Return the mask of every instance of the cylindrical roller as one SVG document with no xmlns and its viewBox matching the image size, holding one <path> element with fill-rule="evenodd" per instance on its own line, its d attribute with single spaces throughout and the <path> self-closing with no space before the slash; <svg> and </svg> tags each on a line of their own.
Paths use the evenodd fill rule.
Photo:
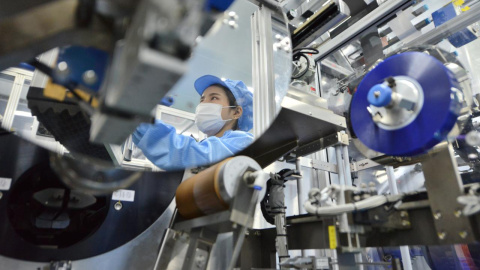
<svg viewBox="0 0 480 270">
<path fill-rule="evenodd" d="M 248 157 L 242 156 L 232 158 L 227 159 L 201 172 L 182 182 L 176 192 L 176 202 L 178 210 L 181 216 L 188 219 L 223 211 L 228 209 L 230 201 L 233 199 L 237 183 L 242 179 L 245 172 L 250 171 L 257 171 L 262 169 L 256 161 Z"/>
</svg>

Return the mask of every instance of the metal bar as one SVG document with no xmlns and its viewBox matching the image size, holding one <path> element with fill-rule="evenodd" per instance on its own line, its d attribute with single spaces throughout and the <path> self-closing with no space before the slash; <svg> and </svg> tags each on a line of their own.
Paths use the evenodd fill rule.
<svg viewBox="0 0 480 270">
<path fill-rule="evenodd" d="M 342 157 L 342 146 L 336 146 L 335 149 L 336 158 L 338 169 L 338 173 L 339 181 L 341 185 L 346 185 L 345 180 L 344 167 Z"/>
<path fill-rule="evenodd" d="M 398 190 L 395 176 L 393 167 L 389 166 L 386 166 L 386 172 L 388 177 L 388 181 L 390 189 L 391 195 L 398 194 Z M 400 246 L 403 268 L 405 270 L 412 270 L 412 263 L 410 254 L 408 246 Z"/>
<path fill-rule="evenodd" d="M 445 38 L 480 20 L 480 6 L 476 6 L 465 12 L 461 16 L 457 16 L 423 35 L 405 45 L 404 47 L 409 47 L 424 44 L 435 44 L 441 41 Z"/>
<path fill-rule="evenodd" d="M 353 184 L 351 176 L 351 169 L 349 160 L 348 147 L 344 145 L 342 147 L 343 152 L 343 156 L 345 175 L 345 182 L 347 186 L 352 186 Z"/>
<path fill-rule="evenodd" d="M 358 21 L 353 25 L 343 32 L 334 38 L 327 42 L 322 46 L 318 48 L 320 52 L 315 59 L 316 62 L 323 60 L 327 56 L 347 43 L 359 35 L 362 31 L 371 27 L 376 23 L 380 24 L 383 20 L 387 19 L 387 16 L 394 12 L 405 4 L 411 1 L 405 0 L 392 0 L 383 4 Z"/>
<path fill-rule="evenodd" d="M 17 107 L 20 99 L 23 86 L 25 80 L 25 76 L 19 74 L 15 76 L 12 89 L 7 103 L 7 104 L 1 125 L 2 127 L 3 128 L 7 130 L 11 130 Z"/>
<path fill-rule="evenodd" d="M 275 101 L 275 81 L 273 67 L 273 55 L 272 24 L 271 11 L 267 8 L 261 6 L 259 10 L 254 13 L 252 19 L 252 38 L 253 42 L 252 47 L 253 56 L 252 77 L 253 85 L 255 92 L 253 103 L 254 107 L 254 127 L 253 131 L 255 137 L 259 137 L 269 126 L 273 121 L 276 115 L 275 108 L 271 103 Z"/>
<path fill-rule="evenodd" d="M 382 166 L 381 165 L 371 160 L 367 159 L 356 162 L 355 162 L 350 165 L 352 173 L 353 172 L 355 172 L 364 170 L 378 166 Z"/>
</svg>

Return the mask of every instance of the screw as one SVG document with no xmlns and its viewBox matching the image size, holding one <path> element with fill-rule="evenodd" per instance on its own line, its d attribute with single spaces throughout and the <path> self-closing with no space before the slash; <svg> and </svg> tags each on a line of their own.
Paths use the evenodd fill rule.
<svg viewBox="0 0 480 270">
<path fill-rule="evenodd" d="M 371 188 L 375 187 L 375 183 L 373 182 L 369 182 L 369 187 L 373 187 Z"/>
<path fill-rule="evenodd" d="M 377 221 L 380 219 L 378 215 L 374 215 L 374 220 L 378 220 Z"/>
<path fill-rule="evenodd" d="M 233 229 L 236 229 L 238 227 L 236 223 L 233 223 L 232 226 Z"/>
<path fill-rule="evenodd" d="M 360 187 L 363 188 L 367 188 L 367 185 L 365 183 L 361 183 Z"/>
<path fill-rule="evenodd" d="M 434 213 L 433 216 L 436 220 L 439 220 L 442 216 L 441 212 L 439 211 L 438 211 Z"/>
<path fill-rule="evenodd" d="M 68 71 L 68 65 L 65 61 L 61 61 L 63 62 L 58 63 L 57 68 L 58 71 L 63 72 Z"/>
<path fill-rule="evenodd" d="M 122 203 L 119 201 L 120 202 L 116 202 L 114 206 L 114 209 L 118 211 L 120 211 L 123 207 Z"/>
<path fill-rule="evenodd" d="M 88 70 L 84 72 L 82 78 L 85 83 L 91 85 L 97 82 L 97 78 L 98 80 L 96 73 L 92 70 Z"/>
<path fill-rule="evenodd" d="M 401 211 L 400 214 L 401 217 L 403 218 L 408 217 L 408 213 L 405 211 Z"/>
<path fill-rule="evenodd" d="M 255 231 L 254 235 L 256 236 L 260 236 L 261 234 L 261 232 L 259 231 Z"/>
<path fill-rule="evenodd" d="M 460 233 L 459 231 L 459 236 L 464 239 L 468 236 L 468 233 L 465 231 L 461 231 Z"/>
<path fill-rule="evenodd" d="M 402 226 L 407 227 L 405 226 L 410 226 L 410 222 L 406 220 L 403 220 L 402 222 Z"/>
<path fill-rule="evenodd" d="M 454 215 L 458 218 L 460 218 L 462 215 L 462 211 L 460 210 L 456 210 L 454 213 Z"/>
<path fill-rule="evenodd" d="M 3 195 L 2 191 L 1 193 L 0 191 L 0 199 L 2 199 Z"/>
<path fill-rule="evenodd" d="M 376 91 L 375 90 L 374 95 L 377 99 L 380 95 L 381 94 L 380 91 Z"/>
<path fill-rule="evenodd" d="M 439 239 L 442 240 L 444 240 L 446 237 L 446 233 L 442 231 L 443 232 L 440 232 L 437 234 Z"/>
</svg>

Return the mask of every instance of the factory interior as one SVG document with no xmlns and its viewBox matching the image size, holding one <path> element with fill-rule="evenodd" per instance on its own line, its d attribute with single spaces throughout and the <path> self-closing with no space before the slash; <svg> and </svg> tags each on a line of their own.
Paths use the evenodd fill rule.
<svg viewBox="0 0 480 270">
<path fill-rule="evenodd" d="M 315 269 L 344 270 L 409 270 L 480 270 L 480 0 L 35 0 L 1 1 L 0 7 L 0 270 L 232 270 Z"/>
</svg>

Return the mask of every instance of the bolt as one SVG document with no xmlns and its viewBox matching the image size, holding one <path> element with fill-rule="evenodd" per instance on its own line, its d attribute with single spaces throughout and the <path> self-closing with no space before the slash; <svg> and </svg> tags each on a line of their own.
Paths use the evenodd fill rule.
<svg viewBox="0 0 480 270">
<path fill-rule="evenodd" d="M 442 231 L 443 232 L 439 232 L 437 235 L 440 240 L 444 240 L 446 237 L 446 233 Z"/>
<path fill-rule="evenodd" d="M 380 219 L 378 215 L 374 215 L 374 220 L 378 221 Z"/>
<path fill-rule="evenodd" d="M 462 215 L 462 211 L 460 210 L 456 210 L 455 212 L 454 210 L 454 215 L 458 218 L 460 218 Z"/>
<path fill-rule="evenodd" d="M 261 234 L 261 232 L 259 231 L 255 231 L 254 235 L 256 236 L 260 236 Z"/>
<path fill-rule="evenodd" d="M 376 186 L 374 182 L 369 182 L 369 187 L 373 188 L 374 187 Z"/>
<path fill-rule="evenodd" d="M 283 38 L 283 36 L 279 34 L 276 34 L 275 36 L 276 40 L 281 41 Z"/>
<path fill-rule="evenodd" d="M 406 220 L 403 220 L 402 222 L 402 226 L 406 227 L 409 226 L 410 226 L 410 222 Z"/>
<path fill-rule="evenodd" d="M 118 211 L 120 211 L 123 207 L 122 203 L 119 201 L 120 202 L 116 202 L 114 206 L 114 209 Z"/>
<path fill-rule="evenodd" d="M 401 210 L 400 215 L 402 218 L 408 217 L 408 212 L 404 211 L 402 211 Z"/>
<path fill-rule="evenodd" d="M 358 201 L 362 198 L 358 195 L 356 195 L 352 198 L 356 201 Z"/>
<path fill-rule="evenodd" d="M 463 239 L 465 239 L 468 235 L 469 234 L 465 231 L 461 231 L 460 233 L 459 231 L 459 236 Z"/>
<path fill-rule="evenodd" d="M 381 94 L 380 91 L 376 91 L 375 90 L 374 95 L 377 99 L 380 95 Z"/>
<path fill-rule="evenodd" d="M 3 195 L 2 191 L 1 193 L 0 191 L 0 199 L 2 199 Z"/>
<path fill-rule="evenodd" d="M 60 72 L 64 72 L 68 71 L 68 65 L 65 61 L 61 61 L 63 62 L 58 63 L 57 68 L 58 71 Z"/>
<path fill-rule="evenodd" d="M 367 188 L 367 185 L 365 183 L 361 183 L 360 186 L 360 188 Z"/>
<path fill-rule="evenodd" d="M 68 76 L 70 72 L 68 66 L 68 65 L 65 61 L 61 61 L 63 62 L 58 63 L 55 72 L 55 74 L 58 79 L 65 80 Z"/>
<path fill-rule="evenodd" d="M 439 220 L 442 216 L 441 212 L 439 211 L 438 211 L 434 213 L 433 216 L 436 220 Z"/>
<path fill-rule="evenodd" d="M 385 205 L 384 208 L 384 210 L 388 211 L 390 209 L 389 206 Z"/>
<path fill-rule="evenodd" d="M 235 229 L 239 226 L 235 223 L 233 223 L 232 226 L 233 229 Z"/>
<path fill-rule="evenodd" d="M 85 83 L 89 85 L 92 85 L 96 83 L 98 78 L 97 77 L 96 73 L 92 70 L 88 70 L 84 72 L 82 78 Z"/>
</svg>

